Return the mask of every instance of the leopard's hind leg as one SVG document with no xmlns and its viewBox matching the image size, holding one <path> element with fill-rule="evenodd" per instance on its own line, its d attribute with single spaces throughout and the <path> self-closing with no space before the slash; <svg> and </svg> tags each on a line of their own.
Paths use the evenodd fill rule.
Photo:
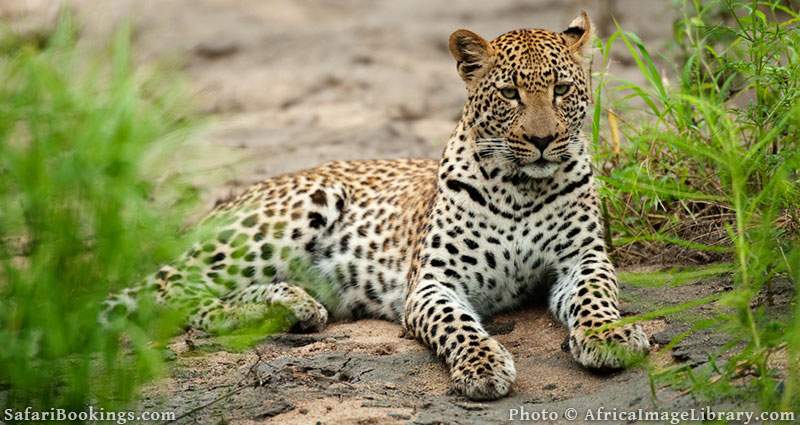
<svg viewBox="0 0 800 425">
<path fill-rule="evenodd" d="M 108 324 L 112 311 L 127 315 L 138 308 L 138 300 L 144 292 L 158 303 L 185 314 L 188 325 L 215 332 L 231 330 L 268 314 L 272 305 L 281 304 L 288 308 L 297 319 L 297 329 L 310 331 L 322 329 L 327 321 L 327 311 L 302 288 L 281 282 L 286 279 L 305 282 L 306 277 L 315 281 L 308 284 L 327 286 L 318 291 L 321 300 L 330 306 L 336 305 L 340 289 L 326 278 L 313 272 L 315 259 L 331 252 L 324 252 L 327 237 L 341 219 L 349 198 L 346 186 L 331 177 L 301 174 L 275 177 L 259 184 L 233 200 L 220 205 L 205 218 L 198 228 L 199 241 L 177 261 L 150 277 L 144 285 L 109 298 L 100 321 Z"/>
<path fill-rule="evenodd" d="M 284 282 L 266 284 L 255 284 L 234 291 L 221 298 L 206 300 L 191 316 L 189 322 L 190 326 L 213 333 L 224 333 L 246 325 L 254 323 L 268 315 L 272 307 L 279 305 L 288 309 L 293 316 L 295 323 L 291 330 L 298 332 L 318 332 L 325 328 L 328 318 L 327 310 L 301 287 Z"/>
</svg>

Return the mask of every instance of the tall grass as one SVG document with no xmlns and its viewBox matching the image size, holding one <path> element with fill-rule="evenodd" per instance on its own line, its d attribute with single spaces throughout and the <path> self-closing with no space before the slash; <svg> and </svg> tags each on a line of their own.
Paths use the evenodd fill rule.
<svg viewBox="0 0 800 425">
<path fill-rule="evenodd" d="M 800 173 L 800 15 L 783 1 L 679 1 L 683 15 L 674 25 L 679 64 L 665 73 L 637 35 L 620 29 L 599 46 L 604 65 L 609 65 L 613 45 L 622 43 L 647 84 L 613 79 L 601 72 L 595 95 L 593 130 L 606 213 L 618 248 L 675 247 L 691 262 L 728 261 L 733 263 L 734 290 L 712 297 L 719 308 L 710 325 L 726 330 L 732 339 L 710 368 L 699 370 L 683 365 L 660 373 L 688 385 L 696 394 L 716 398 L 735 396 L 758 400 L 763 408 L 800 410 L 800 309 L 796 300 L 783 315 L 767 314 L 756 295 L 769 290 L 771 282 L 779 276 L 793 280 L 795 297 L 800 287 Z M 774 368 L 773 357 L 785 356 L 784 367 Z M 611 128 L 606 135 L 600 129 L 603 122 Z"/>
<path fill-rule="evenodd" d="M 152 201 L 157 186 L 153 177 L 170 169 L 155 161 L 181 138 L 187 127 L 184 107 L 175 85 L 154 74 L 146 75 L 132 68 L 128 30 L 120 31 L 107 52 L 98 54 L 93 62 L 77 52 L 74 27 L 66 17 L 43 48 L 20 41 L 4 42 L 0 60 L 0 277 L 0 401 L 11 408 L 66 408 L 79 411 L 91 403 L 100 406 L 119 406 L 134 397 L 136 388 L 162 370 L 162 353 L 158 348 L 177 328 L 168 315 L 139 314 L 147 320 L 125 324 L 110 331 L 98 327 L 96 320 L 100 302 L 111 290 L 131 284 L 175 256 L 183 246 L 180 216 L 193 197 L 186 196 L 167 204 Z"/>
</svg>

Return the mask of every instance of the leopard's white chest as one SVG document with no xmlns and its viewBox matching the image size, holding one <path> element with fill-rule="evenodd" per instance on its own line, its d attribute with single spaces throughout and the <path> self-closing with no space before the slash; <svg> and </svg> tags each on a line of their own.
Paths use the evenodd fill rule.
<svg viewBox="0 0 800 425">
<path fill-rule="evenodd" d="M 540 286 L 547 283 L 548 273 L 556 259 L 550 250 L 543 248 L 545 244 L 550 245 L 562 242 L 558 231 L 559 225 L 546 222 L 545 218 L 551 214 L 551 209 L 546 208 L 540 213 L 534 214 L 522 222 L 503 220 L 480 229 L 483 237 L 480 246 L 473 250 L 483 261 L 478 264 L 469 283 L 468 296 L 481 315 L 490 315 L 517 306 L 530 299 Z"/>
</svg>

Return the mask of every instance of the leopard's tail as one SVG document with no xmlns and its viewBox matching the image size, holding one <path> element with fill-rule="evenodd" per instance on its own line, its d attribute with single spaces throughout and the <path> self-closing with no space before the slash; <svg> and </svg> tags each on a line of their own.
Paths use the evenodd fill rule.
<svg viewBox="0 0 800 425">
<path fill-rule="evenodd" d="M 112 294 L 103 301 L 97 320 L 100 326 L 107 328 L 111 327 L 114 322 L 124 318 L 130 318 L 140 312 L 144 304 L 160 306 L 165 304 L 165 297 L 161 289 L 166 287 L 164 283 L 178 275 L 172 266 L 163 266 L 156 272 L 134 285 Z"/>
</svg>

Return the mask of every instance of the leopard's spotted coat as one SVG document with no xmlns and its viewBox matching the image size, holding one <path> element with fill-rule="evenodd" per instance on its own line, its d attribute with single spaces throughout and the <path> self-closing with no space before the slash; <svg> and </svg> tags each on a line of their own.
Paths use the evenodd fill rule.
<svg viewBox="0 0 800 425">
<path fill-rule="evenodd" d="M 158 301 L 188 309 L 192 326 L 216 332 L 229 330 L 260 317 L 271 304 L 280 303 L 292 309 L 302 330 L 321 330 L 329 319 L 373 317 L 402 322 L 405 332 L 430 347 L 449 367 L 454 389 L 473 399 L 495 399 L 508 393 L 516 376 L 512 355 L 482 328 L 481 319 L 520 304 L 549 284 L 550 311 L 570 329 L 570 349 L 576 360 L 587 367 L 619 367 L 623 363 L 619 351 L 607 349 L 611 342 L 632 352 L 647 352 L 647 337 L 637 325 L 585 333 L 619 319 L 616 273 L 606 254 L 588 154 L 581 129 L 590 95 L 582 55 L 590 37 L 590 21 L 584 12 L 563 32 L 525 29 L 508 32 L 489 42 L 464 29 L 452 34 L 449 45 L 469 94 L 461 119 L 446 146 L 441 160 L 412 160 L 335 162 L 310 170 L 268 179 L 211 213 L 220 223 L 213 239 L 200 244 L 173 265 L 164 267 L 143 286 L 129 289 L 108 301 L 108 312 L 119 306 L 134 309 L 141 293 L 153 294 Z M 316 300 L 294 282 L 284 282 L 295 259 L 309 266 L 332 282 L 336 300 Z"/>
</svg>

